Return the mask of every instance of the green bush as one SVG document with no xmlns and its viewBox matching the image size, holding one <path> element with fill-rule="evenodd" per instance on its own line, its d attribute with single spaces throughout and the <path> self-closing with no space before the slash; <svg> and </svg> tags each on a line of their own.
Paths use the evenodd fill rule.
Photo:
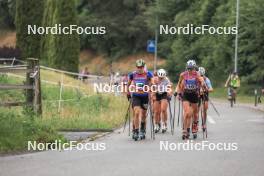
<svg viewBox="0 0 264 176">
<path fill-rule="evenodd" d="M 21 114 L 17 114 L 17 113 L 13 111 L 9 112 L 8 113 L 6 109 L 0 109 L 0 145 L 0 152 L 6 152 L 16 150 L 22 150 L 27 148 L 27 142 L 29 141 L 44 142 L 51 142 L 60 139 L 63 141 L 65 141 L 62 136 L 58 135 L 55 129 L 51 126 L 49 126 L 39 122 L 39 121 L 36 116 L 33 118 L 26 115 Z"/>
</svg>

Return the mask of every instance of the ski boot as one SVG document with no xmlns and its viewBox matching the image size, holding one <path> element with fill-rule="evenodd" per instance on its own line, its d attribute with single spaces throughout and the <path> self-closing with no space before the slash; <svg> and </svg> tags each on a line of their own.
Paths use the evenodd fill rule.
<svg viewBox="0 0 264 176">
<path fill-rule="evenodd" d="M 198 122 L 193 122 L 192 127 L 193 140 L 194 139 L 198 138 L 197 137 L 198 127 Z"/>
<path fill-rule="evenodd" d="M 184 130 L 182 133 L 182 140 L 184 140 L 189 139 L 190 133 L 190 128 L 187 128 L 187 131 Z"/>
<path fill-rule="evenodd" d="M 136 142 L 139 138 L 139 133 L 138 129 L 134 129 L 136 130 L 133 130 L 132 139 L 134 139 Z"/>
<path fill-rule="evenodd" d="M 166 124 L 163 124 L 162 127 L 162 133 L 165 133 L 167 130 L 167 128 Z"/>
<path fill-rule="evenodd" d="M 139 138 L 140 140 L 144 140 L 145 138 L 146 130 L 145 129 L 141 129 L 139 133 Z"/>
<path fill-rule="evenodd" d="M 161 127 L 160 122 L 159 124 L 155 124 L 154 132 L 157 133 L 160 131 L 160 125 Z"/>
<path fill-rule="evenodd" d="M 188 134 L 185 132 L 183 132 L 182 136 L 182 140 L 189 139 Z"/>
<path fill-rule="evenodd" d="M 190 136 L 190 128 L 187 128 L 187 136 L 186 134 L 187 138 L 188 140 Z"/>
<path fill-rule="evenodd" d="M 205 132 L 206 130 L 206 125 L 202 125 L 202 131 Z"/>
</svg>

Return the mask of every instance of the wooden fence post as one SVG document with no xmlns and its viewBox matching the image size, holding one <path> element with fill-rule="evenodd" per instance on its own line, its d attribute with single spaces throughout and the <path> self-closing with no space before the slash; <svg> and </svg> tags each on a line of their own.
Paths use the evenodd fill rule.
<svg viewBox="0 0 264 176">
<path fill-rule="evenodd" d="M 39 63 L 38 59 L 32 58 L 28 58 L 27 61 L 28 65 L 28 69 L 30 69 L 33 71 L 29 73 L 27 73 L 26 84 L 27 85 L 32 85 L 33 87 L 33 89 L 27 90 L 26 93 L 26 100 L 27 102 L 35 113 L 39 115 L 41 115 L 42 114 L 41 89 L 40 72 Z"/>
<path fill-rule="evenodd" d="M 39 60 L 36 60 L 35 70 L 34 68 L 34 70 L 36 74 L 34 78 L 34 109 L 37 114 L 40 115 L 42 114 L 42 105 L 41 92 L 41 88 L 40 71 Z"/>
<path fill-rule="evenodd" d="M 33 73 L 34 71 L 35 63 L 33 58 L 29 58 L 28 60 L 27 58 L 27 65 L 29 66 L 27 66 L 31 71 L 26 74 L 26 85 L 34 85 L 34 78 L 31 78 L 32 71 Z M 29 89 L 27 90 L 26 91 L 26 99 L 27 107 L 31 109 L 32 111 L 33 109 L 33 105 L 34 95 L 34 91 L 33 89 Z"/>
</svg>

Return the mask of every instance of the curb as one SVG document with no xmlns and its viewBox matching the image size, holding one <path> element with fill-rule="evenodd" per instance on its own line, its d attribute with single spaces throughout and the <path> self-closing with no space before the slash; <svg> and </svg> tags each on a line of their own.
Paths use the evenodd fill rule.
<svg viewBox="0 0 264 176">
<path fill-rule="evenodd" d="M 258 111 L 264 112 L 264 104 L 259 104 L 258 106 L 250 105 L 252 104 L 242 103 L 238 103 L 240 104 L 236 104 L 236 106 L 241 107 L 252 109 Z M 218 99 L 212 98 L 211 101 L 212 99 L 214 103 L 215 102 L 219 104 L 226 104 L 226 102 L 222 99 Z"/>
</svg>

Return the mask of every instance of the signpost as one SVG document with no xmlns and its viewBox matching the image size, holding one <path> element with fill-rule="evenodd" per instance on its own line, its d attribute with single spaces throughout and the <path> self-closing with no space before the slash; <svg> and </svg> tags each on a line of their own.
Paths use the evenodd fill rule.
<svg viewBox="0 0 264 176">
<path fill-rule="evenodd" d="M 157 59 L 157 46 L 156 48 L 157 44 L 157 38 L 156 36 L 156 40 L 148 40 L 147 45 L 147 52 L 152 53 L 156 54 L 155 55 L 154 60 L 154 71 L 156 71 Z"/>
<path fill-rule="evenodd" d="M 151 53 L 155 53 L 155 40 L 148 40 L 147 45 L 147 52 Z"/>
</svg>

